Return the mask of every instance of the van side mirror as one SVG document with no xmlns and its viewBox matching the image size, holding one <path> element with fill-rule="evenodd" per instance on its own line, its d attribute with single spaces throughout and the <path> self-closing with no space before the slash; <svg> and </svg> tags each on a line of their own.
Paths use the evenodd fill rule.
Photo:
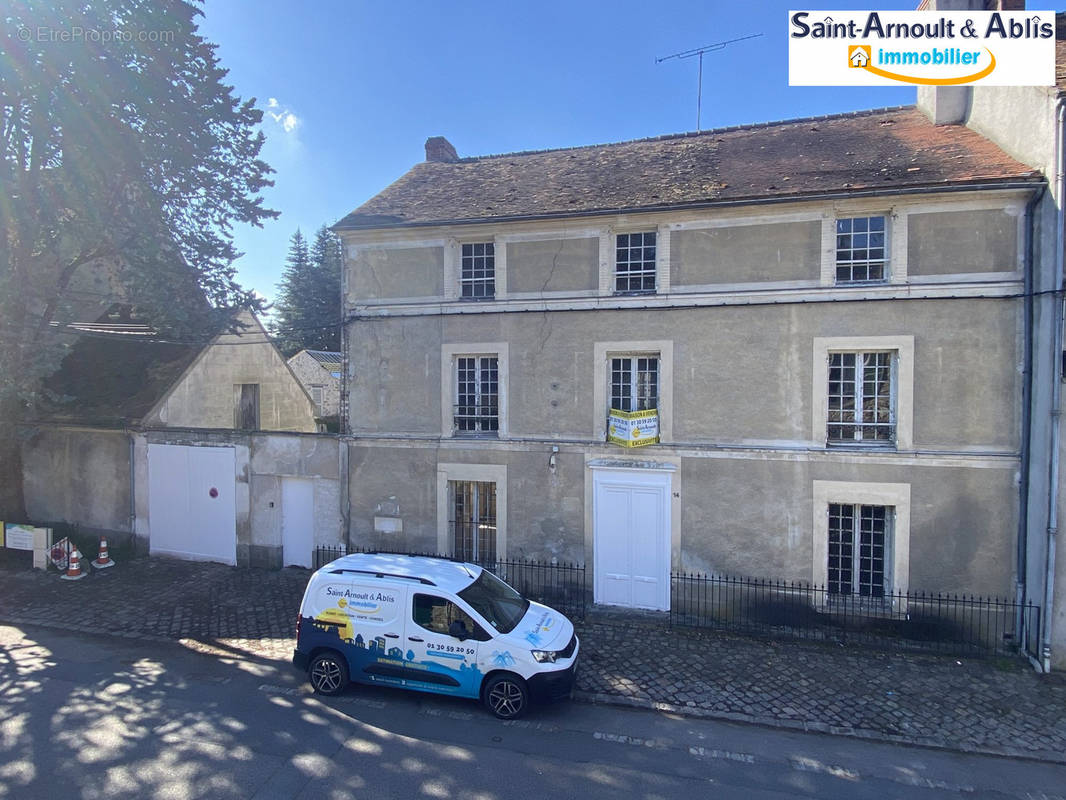
<svg viewBox="0 0 1066 800">
<path fill-rule="evenodd" d="M 449 626 L 449 634 L 461 641 L 463 641 L 469 637 L 469 633 L 463 621 L 461 620 L 453 620 Z"/>
</svg>

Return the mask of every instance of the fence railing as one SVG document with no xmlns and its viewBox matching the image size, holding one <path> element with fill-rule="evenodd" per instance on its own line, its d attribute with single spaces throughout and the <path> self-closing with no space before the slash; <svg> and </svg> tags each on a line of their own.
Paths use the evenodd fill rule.
<svg viewBox="0 0 1066 800">
<path fill-rule="evenodd" d="M 1021 604 L 1007 599 L 968 595 L 916 592 L 896 592 L 877 597 L 832 594 L 826 588 L 802 583 L 692 574 L 674 574 L 671 578 L 671 625 L 682 627 L 712 628 L 759 635 L 858 643 L 889 649 L 904 649 L 974 656 L 988 656 L 1023 652 L 1035 653 L 1041 608 L 1030 603 Z"/>
<path fill-rule="evenodd" d="M 495 574 L 527 598 L 550 606 L 573 620 L 584 620 L 587 606 L 585 566 L 577 564 L 520 559 L 491 559 L 476 562 Z M 348 552 L 377 552 L 373 550 L 355 549 L 348 551 L 342 546 L 331 547 L 321 546 L 315 549 L 314 566 L 315 570 Z M 443 558 L 452 558 L 442 554 L 405 552 L 404 555 L 416 555 Z"/>
<path fill-rule="evenodd" d="M 1031 603 L 1020 604 L 1010 599 L 941 593 L 897 592 L 880 597 L 862 597 L 830 593 L 827 588 L 803 583 L 689 573 L 672 573 L 669 623 L 672 627 L 713 629 L 765 637 L 802 639 L 861 644 L 885 650 L 909 650 L 978 657 L 1024 653 L 1036 654 L 1041 608 Z M 584 620 L 594 598 L 585 565 L 520 559 L 494 559 L 480 563 L 530 599 L 549 605 L 575 620 Z M 317 547 L 314 560 L 316 569 L 345 554 L 345 547 Z M 433 553 L 404 553 L 447 558 Z"/>
</svg>

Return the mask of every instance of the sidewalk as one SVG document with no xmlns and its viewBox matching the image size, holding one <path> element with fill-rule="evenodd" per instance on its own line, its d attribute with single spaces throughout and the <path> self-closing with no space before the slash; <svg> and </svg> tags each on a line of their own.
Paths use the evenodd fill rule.
<svg viewBox="0 0 1066 800">
<path fill-rule="evenodd" d="M 1066 675 L 1039 676 L 1021 660 L 973 661 L 942 657 L 891 653 L 821 644 L 766 641 L 708 632 L 672 631 L 653 620 L 595 613 L 577 628 L 582 643 L 577 698 L 787 728 L 1066 763 Z M 309 573 L 303 570 L 261 571 L 158 558 L 128 562 L 76 582 L 61 581 L 56 574 L 0 569 L 0 622 L 36 625 L 149 640 L 178 640 L 202 652 L 279 661 L 290 660 L 298 607 Z"/>
</svg>

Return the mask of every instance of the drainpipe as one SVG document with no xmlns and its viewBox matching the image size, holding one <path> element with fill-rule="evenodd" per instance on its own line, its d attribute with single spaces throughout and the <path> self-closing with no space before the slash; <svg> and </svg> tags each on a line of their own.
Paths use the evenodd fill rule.
<svg viewBox="0 0 1066 800">
<path fill-rule="evenodd" d="M 1035 209 L 1046 194 L 1046 187 L 1031 197 L 1027 204 L 1025 214 L 1024 279 L 1023 327 L 1023 369 L 1021 435 L 1021 464 L 1019 494 L 1019 510 L 1016 543 L 1017 547 L 1016 602 L 1017 610 L 1015 624 L 1019 643 L 1026 641 L 1028 633 L 1025 629 L 1029 618 L 1024 612 L 1027 577 L 1027 562 L 1031 455 L 1033 371 L 1034 265 Z"/>
<path fill-rule="evenodd" d="M 129 527 L 131 535 L 130 543 L 132 552 L 136 553 L 137 548 L 137 544 L 136 540 L 137 536 L 135 524 L 136 522 L 136 499 L 135 460 L 135 440 L 133 432 L 129 428 L 125 428 L 125 432 L 128 438 L 129 446 Z"/>
<path fill-rule="evenodd" d="M 1058 291 L 1053 300 L 1053 315 L 1052 388 L 1050 418 L 1051 426 L 1048 495 L 1048 516 L 1043 629 L 1041 639 L 1041 659 L 1043 672 L 1050 672 L 1051 668 L 1057 525 L 1062 368 L 1064 310 L 1063 305 L 1063 265 L 1064 245 L 1063 238 L 1066 233 L 1066 212 L 1063 207 L 1066 200 L 1066 165 L 1064 161 L 1064 123 L 1066 108 L 1061 97 L 1056 104 L 1056 189 L 1057 219 L 1054 281 Z"/>
</svg>

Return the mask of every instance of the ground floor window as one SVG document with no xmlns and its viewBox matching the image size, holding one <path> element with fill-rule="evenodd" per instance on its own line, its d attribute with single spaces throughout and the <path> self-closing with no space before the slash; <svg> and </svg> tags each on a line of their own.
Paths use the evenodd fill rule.
<svg viewBox="0 0 1066 800">
<path fill-rule="evenodd" d="M 495 481 L 449 481 L 451 516 L 449 521 L 450 533 L 454 556 L 463 560 L 479 563 L 487 563 L 496 561 L 497 545 L 496 501 L 497 494 Z"/>
<path fill-rule="evenodd" d="M 890 578 L 891 524 L 894 517 L 894 508 L 887 506 L 831 503 L 828 508 L 828 593 L 834 595 L 880 598 L 890 591 Z"/>
</svg>

